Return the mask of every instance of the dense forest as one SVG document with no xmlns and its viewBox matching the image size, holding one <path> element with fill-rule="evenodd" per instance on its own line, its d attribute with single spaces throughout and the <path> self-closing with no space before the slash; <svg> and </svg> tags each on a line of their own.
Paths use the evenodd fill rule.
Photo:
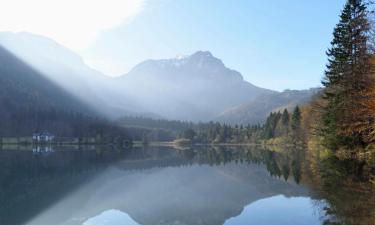
<svg viewBox="0 0 375 225">
<path fill-rule="evenodd" d="M 230 143 L 235 144 L 254 143 L 258 143 L 265 140 L 269 140 L 279 138 L 284 142 L 288 141 L 296 143 L 302 141 L 302 130 L 301 126 L 302 121 L 300 108 L 297 106 L 291 114 L 286 108 L 283 112 L 272 112 L 269 116 L 264 124 L 250 125 L 230 125 L 217 122 L 201 123 L 195 123 L 180 121 L 172 121 L 160 119 L 156 119 L 141 117 L 124 117 L 116 122 L 127 128 L 130 132 L 134 140 L 142 140 L 145 138 L 149 141 L 172 141 L 176 139 L 187 139 L 194 143 L 205 144 L 213 144 Z"/>
<path fill-rule="evenodd" d="M 291 114 L 286 108 L 283 112 L 272 112 L 269 116 L 264 124 L 252 125 L 237 125 L 233 126 L 216 122 L 196 124 L 178 134 L 178 138 L 188 139 L 197 143 L 233 143 L 231 144 L 258 143 L 270 140 L 279 140 L 285 143 L 292 143 L 297 144 L 303 142 L 302 129 L 302 121 L 300 108 L 297 105 Z"/>
</svg>

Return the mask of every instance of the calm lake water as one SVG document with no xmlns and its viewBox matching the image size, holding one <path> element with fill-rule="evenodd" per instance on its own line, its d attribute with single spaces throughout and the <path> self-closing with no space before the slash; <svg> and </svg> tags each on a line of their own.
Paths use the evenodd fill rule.
<svg viewBox="0 0 375 225">
<path fill-rule="evenodd" d="M 0 225 L 175 225 L 310 225 L 333 224 L 375 224 L 375 190 L 365 176 L 358 176 L 359 172 L 363 173 L 363 165 L 345 164 L 332 160 L 309 160 L 301 149 L 288 149 L 279 153 L 254 147 L 232 148 L 212 148 L 174 149 L 165 147 L 124 149 L 93 147 L 89 149 L 56 149 L 52 148 L 18 149 L 8 149 L 4 147 L 0 152 Z M 357 173 L 351 177 L 351 173 Z"/>
</svg>

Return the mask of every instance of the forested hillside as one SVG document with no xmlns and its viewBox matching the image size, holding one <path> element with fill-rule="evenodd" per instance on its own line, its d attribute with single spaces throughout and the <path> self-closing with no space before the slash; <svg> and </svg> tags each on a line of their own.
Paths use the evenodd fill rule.
<svg viewBox="0 0 375 225">
<path fill-rule="evenodd" d="M 310 103 L 314 95 L 315 95 L 322 89 L 318 88 L 312 88 L 308 90 L 286 90 L 282 92 L 269 93 L 261 95 L 254 99 L 245 103 L 235 107 L 227 110 L 219 115 L 216 119 L 217 120 L 224 123 L 235 124 L 241 124 L 245 125 L 250 124 L 264 123 L 271 112 L 278 112 L 287 109 L 291 111 L 298 105 L 302 106 Z"/>
<path fill-rule="evenodd" d="M 60 87 L 47 79 L 43 75 L 27 65 L 9 52 L 0 46 L 0 59 L 1 63 L 0 70 L 0 113 L 2 117 L 0 124 L 0 136 L 31 136 L 33 132 L 39 132 L 44 130 L 48 130 L 59 136 L 71 136 L 78 137 L 83 136 L 96 135 L 99 130 L 114 129 L 108 123 L 101 119 L 100 113 L 99 115 L 90 107 L 65 91 Z M 115 131 L 123 134 L 120 128 Z"/>
<path fill-rule="evenodd" d="M 62 88 L 67 92 L 71 94 L 77 99 L 91 107 L 109 118 L 121 117 L 125 114 L 132 114 L 128 111 L 137 112 L 142 112 L 135 103 L 124 94 L 123 88 L 116 89 L 113 84 L 113 79 L 93 69 L 86 65 L 82 57 L 75 52 L 51 39 L 47 37 L 42 36 L 25 32 L 14 33 L 12 32 L 0 32 L 0 45 L 5 49 L 12 53 L 16 57 L 46 77 L 48 80 Z"/>
</svg>

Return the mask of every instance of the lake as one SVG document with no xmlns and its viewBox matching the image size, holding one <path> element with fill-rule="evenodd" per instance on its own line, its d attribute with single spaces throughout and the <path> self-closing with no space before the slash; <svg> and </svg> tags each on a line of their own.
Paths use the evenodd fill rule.
<svg viewBox="0 0 375 225">
<path fill-rule="evenodd" d="M 73 148 L 58 149 L 51 147 L 9 149 L 5 147 L 0 151 L 0 225 L 152 225 L 272 225 L 375 224 L 375 189 L 367 177 L 363 166 L 355 163 L 344 163 L 331 159 L 322 160 L 306 155 L 302 149 L 285 149 L 277 152 L 257 147 L 199 147 L 184 149 L 175 149 L 167 147 L 156 147 L 123 149 L 95 146 L 87 149 Z"/>
</svg>

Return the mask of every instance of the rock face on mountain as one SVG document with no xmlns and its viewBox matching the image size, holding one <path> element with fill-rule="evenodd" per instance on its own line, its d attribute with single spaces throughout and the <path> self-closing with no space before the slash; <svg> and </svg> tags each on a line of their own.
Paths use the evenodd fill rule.
<svg viewBox="0 0 375 225">
<path fill-rule="evenodd" d="M 119 81 L 125 90 L 127 90 L 129 95 L 137 99 L 136 101 L 141 102 L 148 111 L 169 119 L 174 119 L 198 121 L 205 121 L 210 120 L 225 110 L 236 105 L 255 99 L 260 95 L 274 93 L 273 91 L 257 87 L 244 80 L 240 73 L 225 67 L 222 61 L 215 57 L 209 52 L 198 51 L 190 56 L 163 60 L 148 60 L 138 65 L 127 74 L 119 78 Z"/>
<path fill-rule="evenodd" d="M 279 93 L 274 93 L 262 95 L 248 102 L 232 108 L 224 112 L 216 118 L 216 120 L 227 123 L 234 124 L 255 124 L 264 122 L 270 112 L 281 111 L 286 108 L 291 112 L 296 105 L 303 105 L 309 102 L 315 94 L 316 94 L 322 89 L 318 88 L 312 88 L 308 90 L 287 90 L 283 92 Z"/>
</svg>

